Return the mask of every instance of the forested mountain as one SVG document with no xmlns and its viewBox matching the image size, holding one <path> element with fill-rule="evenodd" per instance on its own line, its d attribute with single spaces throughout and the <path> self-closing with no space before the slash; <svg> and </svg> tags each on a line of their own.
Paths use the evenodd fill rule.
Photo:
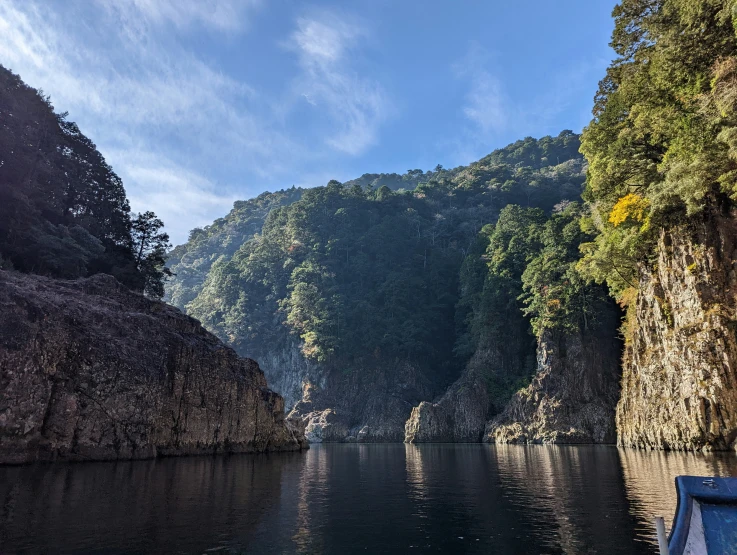
<svg viewBox="0 0 737 555">
<path fill-rule="evenodd" d="M 357 180 L 307 190 L 291 189 L 237 203 L 229 215 L 202 230 L 194 230 L 188 243 L 173 250 L 170 260 L 175 276 L 169 284 L 169 298 L 242 353 L 262 362 L 271 383 L 293 403 L 301 398 L 301 381 L 326 380 L 331 373 L 369 375 L 403 361 L 417 370 L 427 396 L 439 392 L 458 376 L 480 339 L 493 327 L 518 336 L 519 348 L 509 353 L 510 365 L 489 375 L 492 386 L 507 395 L 534 372 L 535 340 L 529 319 L 564 321 L 569 307 L 554 315 L 540 298 L 539 283 L 548 279 L 555 286 L 565 278 L 571 251 L 576 253 L 580 234 L 553 230 L 576 222 L 581 208 L 575 203 L 583 188 L 585 169 L 577 135 L 565 130 L 560 136 L 521 140 L 466 167 L 428 172 L 413 170 L 402 176 L 368 174 Z M 554 275 L 546 269 L 529 270 L 525 286 L 522 277 L 528 261 L 536 256 L 565 259 Z M 579 282 L 571 286 L 565 293 L 575 298 Z M 282 366 L 297 365 L 299 369 L 272 368 L 269 361 Z M 284 354 L 298 348 L 300 361 Z M 305 377 L 306 367 L 323 377 Z M 284 378 L 290 371 L 300 379 Z M 407 398 L 408 407 L 419 399 Z"/>
<path fill-rule="evenodd" d="M 167 283 L 167 300 L 176 307 L 182 309 L 199 294 L 205 279 L 213 263 L 221 258 L 230 259 L 241 246 L 261 231 L 267 215 L 275 208 L 293 203 L 301 198 L 304 189 L 294 187 L 274 193 L 265 192 L 253 199 L 246 201 L 236 201 L 232 210 L 226 217 L 218 219 L 204 229 L 196 228 L 191 231 L 187 243 L 175 247 L 168 255 L 167 263 L 176 276 Z"/>
<path fill-rule="evenodd" d="M 61 278 L 83 277 L 98 273 L 111 274 L 130 287 L 159 297 L 163 295 L 164 261 L 169 239 L 161 230 L 163 223 L 150 211 L 131 219 L 130 208 L 122 182 L 94 145 L 66 115 L 55 113 L 49 100 L 40 92 L 25 85 L 17 75 L 0 65 L 0 267 Z"/>
</svg>

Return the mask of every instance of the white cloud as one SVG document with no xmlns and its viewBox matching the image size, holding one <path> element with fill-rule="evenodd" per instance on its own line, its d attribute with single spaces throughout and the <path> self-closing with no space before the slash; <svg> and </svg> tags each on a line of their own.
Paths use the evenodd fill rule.
<svg viewBox="0 0 737 555">
<path fill-rule="evenodd" d="M 333 148 L 351 155 L 361 154 L 376 142 L 380 126 L 388 115 L 390 108 L 386 95 L 380 85 L 375 81 L 361 77 L 350 67 L 349 58 L 359 39 L 367 36 L 366 31 L 359 25 L 326 12 L 322 12 L 314 17 L 302 17 L 297 20 L 297 27 L 288 46 L 297 53 L 302 71 L 295 84 L 297 93 L 332 122 L 334 130 L 325 142 Z"/>
<path fill-rule="evenodd" d="M 452 69 L 457 79 L 467 82 L 468 89 L 461 109 L 465 117 L 473 123 L 481 133 L 486 135 L 503 130 L 507 126 L 510 107 L 501 82 L 488 68 L 491 55 L 476 43 L 472 43 L 468 51 L 464 57 L 453 65 Z"/>
<path fill-rule="evenodd" d="M 128 150 L 115 157 L 124 160 L 118 166 L 118 171 L 125 182 L 135 185 L 134 192 L 128 196 L 133 212 L 142 212 L 154 206 L 157 214 L 166 224 L 166 231 L 180 242 L 187 237 L 189 230 L 210 224 L 213 220 L 226 214 L 238 198 L 236 192 L 224 190 L 201 175 L 186 169 L 156 154 Z"/>
<path fill-rule="evenodd" d="M 482 132 L 487 133 L 503 129 L 507 123 L 507 113 L 508 109 L 505 105 L 505 100 L 499 80 L 487 72 L 481 72 L 473 77 L 470 90 L 466 96 L 466 102 L 463 108 L 464 115 L 478 126 Z"/>
<path fill-rule="evenodd" d="M 444 146 L 454 152 L 452 158 L 455 162 L 467 164 L 488 152 L 490 143 L 495 143 L 501 136 L 517 138 L 548 129 L 552 134 L 560 130 L 550 128 L 562 113 L 571 108 L 573 103 L 596 76 L 602 73 L 608 60 L 598 59 L 579 61 L 569 67 L 560 67 L 551 80 L 539 82 L 537 96 L 524 104 L 516 102 L 494 70 L 494 55 L 476 43 L 471 43 L 465 56 L 451 66 L 451 70 L 456 79 L 465 85 L 466 91 L 461 109 L 462 116 L 471 124 L 458 132 L 457 138 L 443 142 Z M 590 117 L 588 106 L 581 116 L 582 125 L 576 131 L 580 130 Z"/>
<path fill-rule="evenodd" d="M 190 214 L 197 225 L 204 223 L 199 215 L 220 216 L 232 205 L 233 195 L 221 193 L 210 181 L 192 170 L 192 166 L 249 163 L 249 169 L 261 176 L 280 170 L 279 154 L 286 149 L 297 156 L 302 150 L 282 132 L 269 126 L 263 114 L 269 110 L 250 86 L 230 78 L 185 50 L 162 46 L 155 33 L 131 35 L 126 26 L 94 26 L 105 19 L 105 11 L 79 12 L 80 3 L 57 4 L 59 10 L 43 9 L 33 2 L 0 1 L 0 63 L 20 74 L 24 81 L 51 94 L 57 111 L 70 111 L 70 116 L 96 144 L 123 179 L 135 210 L 151 209 L 161 216 L 175 242 L 186 239 L 184 216 Z M 244 3 L 218 1 L 216 9 L 207 12 L 205 3 L 144 0 L 127 0 L 115 5 L 119 16 L 160 26 L 168 21 L 178 26 L 193 25 L 198 17 L 203 25 L 234 29 L 225 19 L 237 21 L 234 14 L 243 10 Z M 162 168 L 161 173 L 153 172 L 157 160 L 147 160 L 146 173 L 129 162 L 141 152 L 157 152 Z M 183 192 L 166 198 L 162 191 Z M 106 44 L 104 48 L 94 48 L 98 42 Z M 181 179 L 192 178 L 186 186 Z"/>
<path fill-rule="evenodd" d="M 200 25 L 214 29 L 235 32 L 242 30 L 247 24 L 247 12 L 259 6 L 261 0 L 117 0 L 113 3 L 109 0 L 96 0 L 99 5 L 118 17 L 121 23 L 126 26 L 128 31 L 141 32 L 147 24 L 155 25 L 172 24 L 179 29 L 186 29 L 196 25 Z"/>
<path fill-rule="evenodd" d="M 186 239 L 186 227 L 207 223 L 205 219 L 223 215 L 234 201 L 232 181 L 247 172 L 250 177 L 296 182 L 303 163 L 342 154 L 358 155 L 374 144 L 390 106 L 379 83 L 356 74 L 353 59 L 368 35 L 362 26 L 328 12 L 297 19 L 287 45 L 298 61 L 298 74 L 284 77 L 284 94 L 264 94 L 200 57 L 183 39 L 195 33 L 232 36 L 246 31 L 262 0 L 70 0 L 63 2 L 39 2 L 35 0 L 0 0 L 0 63 L 18 73 L 26 83 L 49 93 L 57 111 L 65 111 L 98 146 L 108 161 L 123 178 L 134 210 L 152 209 L 163 218 L 175 243 Z M 307 106 L 319 118 L 306 137 L 293 133 L 290 119 Z"/>
</svg>

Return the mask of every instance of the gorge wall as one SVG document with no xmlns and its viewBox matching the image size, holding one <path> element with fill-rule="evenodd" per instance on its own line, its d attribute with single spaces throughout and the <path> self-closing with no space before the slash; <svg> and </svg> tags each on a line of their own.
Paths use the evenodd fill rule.
<svg viewBox="0 0 737 555">
<path fill-rule="evenodd" d="M 302 391 L 288 416 L 301 419 L 306 424 L 306 437 L 311 442 L 401 442 L 404 438 L 404 426 L 413 406 L 422 400 L 432 396 L 432 386 L 412 362 L 397 360 L 378 360 L 350 370 L 339 367 L 331 368 L 313 364 L 310 373 L 304 374 Z M 272 378 L 267 371 L 267 380 Z"/>
<path fill-rule="evenodd" d="M 486 345 L 476 351 L 459 379 L 451 385 L 445 393 L 435 402 L 425 401 L 414 407 L 405 426 L 405 442 L 410 443 L 441 442 L 480 442 L 489 415 L 494 409 L 489 391 L 488 378 L 491 372 L 500 370 L 505 366 L 503 353 L 496 346 Z"/>
<path fill-rule="evenodd" d="M 405 441 L 410 443 L 429 442 L 558 443 L 612 443 L 616 442 L 615 409 L 619 396 L 621 343 L 616 336 L 616 318 L 610 316 L 603 331 L 571 334 L 547 332 L 539 339 L 537 350 L 537 370 L 530 384 L 516 392 L 502 410 L 492 405 L 484 373 L 495 367 L 495 358 L 487 356 L 475 357 L 462 377 L 436 403 L 424 402 L 414 408 L 406 426 Z"/>
<path fill-rule="evenodd" d="M 307 448 L 301 422 L 285 419 L 283 398 L 266 387 L 265 376 L 254 361 L 241 358 L 193 319 L 174 308 L 128 290 L 109 275 L 100 274 L 71 282 L 0 271 L 0 410 L 0 463 L 22 463 L 30 461 L 132 459 L 169 455 L 294 450 Z"/>
<path fill-rule="evenodd" d="M 616 439 L 614 412 L 619 396 L 621 343 L 616 337 L 614 321 L 611 316 L 603 332 L 566 334 L 546 332 L 540 339 L 538 345 L 538 370 L 530 385 L 516 393 L 502 412 L 487 424 L 483 441 L 499 443 L 614 443 Z"/>
<path fill-rule="evenodd" d="M 628 340 L 624 356 L 621 400 L 617 408 L 616 419 L 619 445 L 640 448 L 721 450 L 733 448 L 737 432 L 737 318 L 737 219 L 732 215 L 707 214 L 698 223 L 659 233 L 656 264 L 641 268 L 640 290 L 627 327 Z"/>
</svg>

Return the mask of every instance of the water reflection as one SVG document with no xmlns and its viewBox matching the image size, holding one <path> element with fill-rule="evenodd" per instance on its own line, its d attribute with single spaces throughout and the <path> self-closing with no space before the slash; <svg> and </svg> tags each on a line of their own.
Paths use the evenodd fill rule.
<svg viewBox="0 0 737 555">
<path fill-rule="evenodd" d="M 502 487 L 511 503 L 519 506 L 525 513 L 536 512 L 538 521 L 550 522 L 550 529 L 535 527 L 533 531 L 541 544 L 551 548 L 557 545 L 567 553 L 586 553 L 601 539 L 608 537 L 625 540 L 599 546 L 596 552 L 621 553 L 633 552 L 634 522 L 629 518 L 615 449 L 605 447 L 583 446 L 500 446 L 495 447 Z"/>
<path fill-rule="evenodd" d="M 669 531 L 677 503 L 674 479 L 679 475 L 714 476 L 737 476 L 737 466 L 734 453 L 709 453 L 646 451 L 638 451 L 620 448 L 619 453 L 624 478 L 626 494 L 629 500 L 632 513 L 638 519 L 638 536 L 655 544 L 655 538 L 652 523 L 655 516 L 663 516 Z"/>
<path fill-rule="evenodd" d="M 737 474 L 736 456 L 624 451 L 611 447 L 593 447 L 394 444 L 390 445 L 321 445 L 301 454 L 175 459 L 128 463 L 101 463 L 0 468 L 0 553 L 33 552 L 153 552 L 198 553 L 216 549 L 231 553 L 490 553 L 653 553 L 652 516 L 661 513 L 669 520 L 675 507 L 674 476 L 680 474 Z"/>
<path fill-rule="evenodd" d="M 289 461 L 289 457 L 238 457 L 237 471 L 233 468 L 232 459 L 201 457 L 155 461 L 46 465 L 28 467 L 0 468 L 0 500 L 6 508 L 0 521 L 0 552 L 83 552 L 93 547 L 100 552 L 192 552 L 238 544 L 245 546 L 267 512 L 274 495 L 279 496 L 283 464 Z M 208 531 L 200 536 L 196 531 Z"/>
</svg>

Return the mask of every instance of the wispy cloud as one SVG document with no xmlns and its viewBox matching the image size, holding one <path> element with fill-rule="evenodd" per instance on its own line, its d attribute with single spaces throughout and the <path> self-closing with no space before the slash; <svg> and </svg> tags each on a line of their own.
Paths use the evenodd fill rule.
<svg viewBox="0 0 737 555">
<path fill-rule="evenodd" d="M 138 188 L 129 195 L 132 204 L 140 206 L 157 206 L 157 215 L 162 218 L 171 237 L 180 239 L 185 238 L 191 228 L 209 225 L 215 217 L 225 215 L 239 195 L 235 191 L 224 188 L 195 172 L 186 169 L 158 155 L 141 151 L 126 150 L 122 153 L 112 153 L 117 157 L 126 159 L 119 169 L 122 179 L 146 184 L 146 188 Z"/>
<path fill-rule="evenodd" d="M 317 109 L 333 123 L 333 131 L 325 142 L 333 148 L 351 155 L 360 154 L 376 142 L 379 128 L 391 109 L 386 94 L 377 82 L 361 77 L 350 67 L 349 59 L 359 39 L 366 37 L 366 30 L 358 24 L 327 12 L 321 12 L 315 16 L 299 18 L 288 46 L 297 53 L 302 73 L 296 80 L 295 89 L 310 105 Z"/>
<path fill-rule="evenodd" d="M 242 30 L 248 22 L 247 15 L 250 10 L 259 7 L 260 0 L 117 0 L 113 2 L 106 0 L 95 0 L 99 5 L 110 13 L 116 15 L 121 23 L 131 30 L 141 31 L 149 25 L 171 24 L 180 29 L 184 29 L 199 25 L 217 30 L 233 31 L 234 32 Z"/>
<path fill-rule="evenodd" d="M 222 42 L 247 33 L 264 2 L 260 0 L 71 0 L 56 3 L 33 0 L 0 0 L 0 63 L 20 74 L 26 82 L 50 94 L 57 111 L 66 111 L 94 141 L 125 182 L 134 211 L 153 209 L 163 218 L 175 242 L 186 239 L 186 229 L 222 216 L 237 195 L 242 198 L 253 190 L 244 187 L 242 174 L 258 179 L 296 181 L 304 162 L 339 155 L 356 156 L 375 143 L 391 104 L 378 82 L 359 75 L 352 62 L 369 36 L 365 28 L 345 15 L 323 10 L 297 19 L 287 39 L 287 56 L 296 56 L 298 73 L 282 76 L 283 94 L 267 94 L 233 76 L 191 48 L 188 38 L 196 40 L 204 36 Z M 290 125 L 308 107 L 317 121 L 306 134 L 295 134 Z"/>
<path fill-rule="evenodd" d="M 596 75 L 603 73 L 608 61 L 602 58 L 577 60 L 573 65 L 559 69 L 552 80 L 540 82 L 537 87 L 538 93 L 531 102 L 528 98 L 524 104 L 516 101 L 496 71 L 494 55 L 476 43 L 471 43 L 466 54 L 450 67 L 454 77 L 467 87 L 460 110 L 468 125 L 465 129 L 461 129 L 455 139 L 448 142 L 448 146 L 454 153 L 454 161 L 466 164 L 488 152 L 490 143 L 494 143 L 501 137 L 507 137 L 511 140 L 550 128 L 563 112 L 570 109 Z M 580 116 L 580 130 L 590 117 L 587 103 Z"/>
<path fill-rule="evenodd" d="M 268 125 L 269 104 L 251 87 L 232 78 L 177 45 L 164 44 L 157 27 L 171 25 L 181 28 L 201 26 L 217 31 L 238 32 L 246 27 L 246 14 L 259 2 L 178 0 L 126 0 L 116 3 L 100 2 L 97 8 L 85 2 L 58 3 L 54 8 L 30 2 L 0 1 L 0 62 L 19 73 L 27 83 L 53 93 L 52 100 L 59 111 L 70 111 L 70 115 L 97 144 L 124 180 L 134 210 L 152 209 L 161 215 L 176 242 L 185 239 L 187 225 L 199 225 L 222 215 L 234 200 L 227 183 L 214 187 L 211 178 L 203 177 L 201 167 L 235 165 L 245 162 L 255 175 L 265 175 L 280 170 L 280 152 L 288 151 L 296 155 L 303 150 L 281 130 Z M 157 158 L 147 160 L 145 165 L 131 162 L 142 152 L 155 153 Z"/>
<path fill-rule="evenodd" d="M 498 78 L 488 69 L 490 54 L 476 43 L 473 43 L 463 58 L 454 64 L 452 68 L 456 78 L 467 82 L 469 87 L 461 109 L 465 117 L 477 127 L 479 131 L 485 134 L 503 130 L 508 122 L 509 108 L 509 102 L 504 93 L 502 85 Z"/>
</svg>

